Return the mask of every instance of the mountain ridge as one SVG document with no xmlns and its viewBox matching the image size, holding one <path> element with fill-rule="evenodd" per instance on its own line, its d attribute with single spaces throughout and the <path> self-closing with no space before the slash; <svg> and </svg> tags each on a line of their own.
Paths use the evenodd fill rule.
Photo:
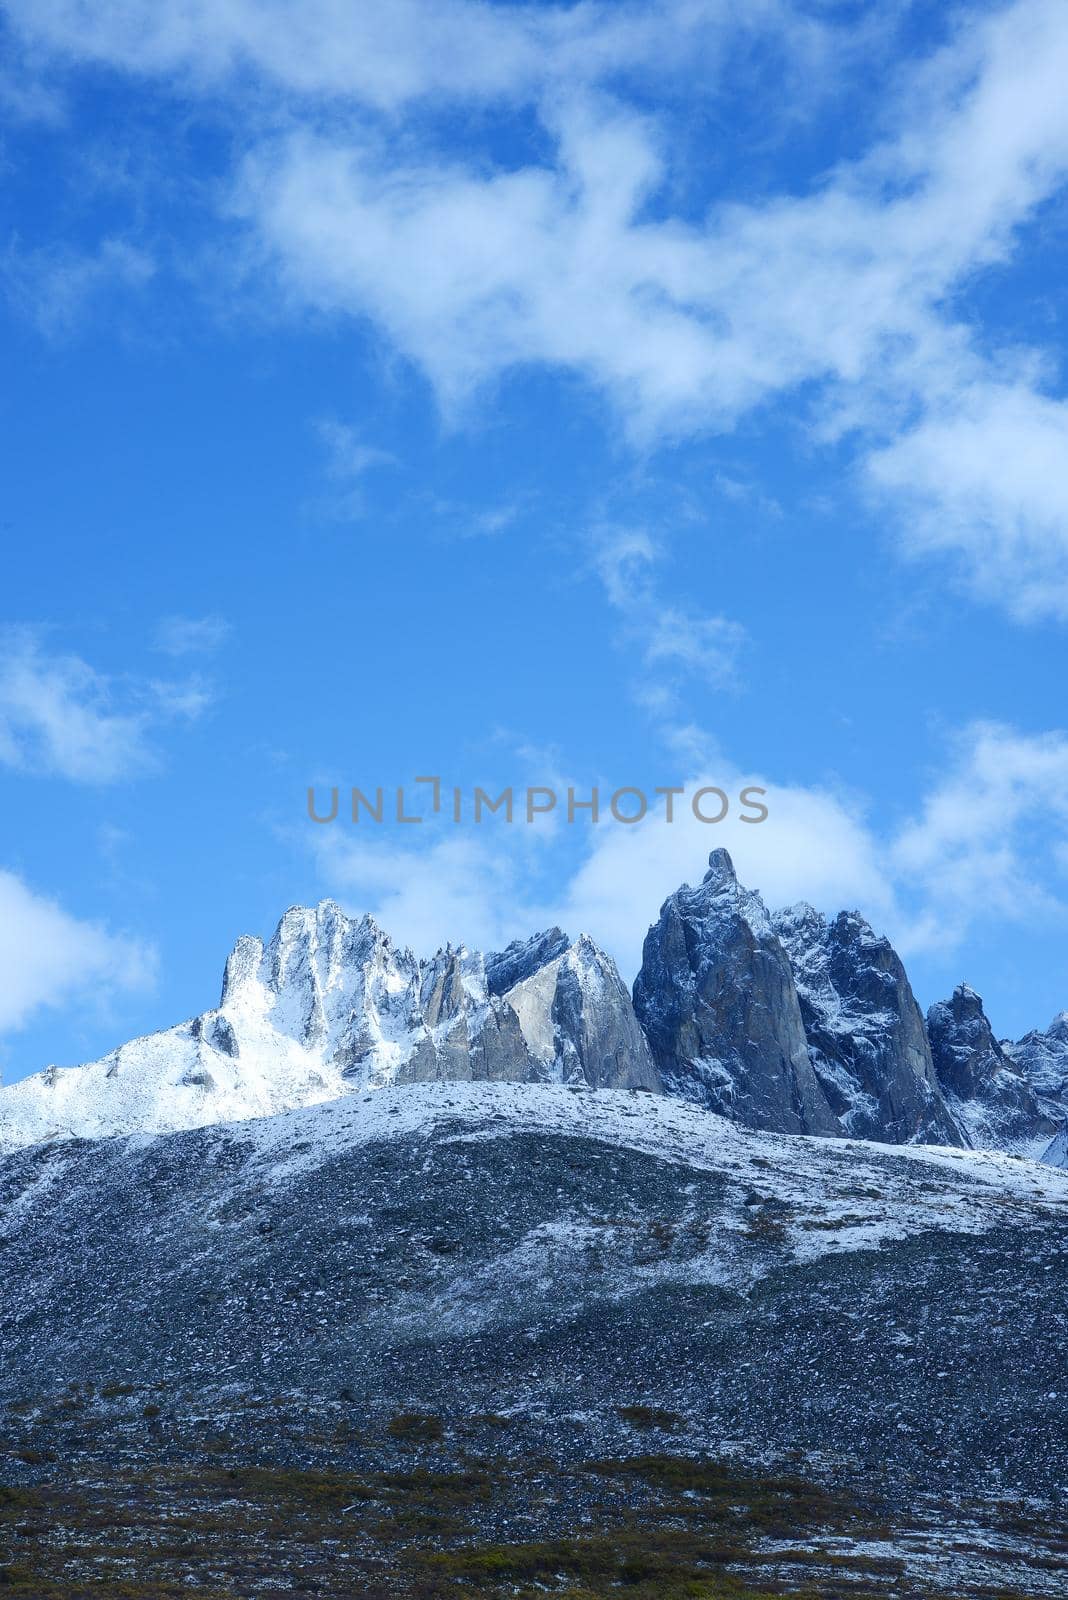
<svg viewBox="0 0 1068 1600">
<path fill-rule="evenodd" d="M 495 1081 L 642 1090 L 692 1100 L 743 1125 L 770 1132 L 1002 1149 L 1063 1162 L 1068 1111 L 1068 1012 L 1015 1044 L 997 1042 L 978 995 L 965 984 L 922 1017 L 898 954 L 855 910 L 830 918 L 804 904 L 769 914 L 759 893 L 740 885 L 728 851 L 715 850 L 702 881 L 668 895 L 647 937 L 632 997 L 612 960 L 586 933 L 573 940 L 554 926 L 486 955 L 451 942 L 424 961 L 396 943 L 370 914 L 350 919 L 335 900 L 287 908 L 268 941 L 242 934 L 227 957 L 218 1005 L 182 1023 L 134 1040 L 81 1067 L 46 1070 L 0 1090 L 0 1150 L 63 1138 L 164 1132 L 272 1115 L 399 1083 Z"/>
</svg>

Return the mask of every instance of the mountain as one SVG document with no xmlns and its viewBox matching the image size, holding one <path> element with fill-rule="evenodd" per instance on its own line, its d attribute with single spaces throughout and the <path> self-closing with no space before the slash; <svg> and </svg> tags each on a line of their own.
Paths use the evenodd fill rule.
<svg viewBox="0 0 1068 1600">
<path fill-rule="evenodd" d="M 450 944 L 425 961 L 395 944 L 370 915 L 352 920 L 333 901 L 287 910 L 268 943 L 242 936 L 227 959 L 219 1006 L 162 1032 L 140 1038 L 83 1067 L 48 1070 L 0 1090 L 0 1149 L 65 1137 L 100 1138 L 135 1132 L 151 1134 L 271 1115 L 395 1084 L 441 1081 L 546 1083 L 647 1091 L 685 1098 L 745 1126 L 766 1131 L 1037 1152 L 1052 1141 L 1068 1117 L 1068 1012 L 1015 1044 L 997 1043 L 978 997 L 964 985 L 923 1020 L 898 954 L 855 910 L 829 918 L 803 904 L 769 915 L 759 894 L 739 884 L 728 852 L 716 849 L 697 888 L 685 884 L 666 900 L 646 938 L 632 999 L 613 962 L 586 934 L 574 940 L 554 926 L 487 955 Z"/>
<path fill-rule="evenodd" d="M 876 935 L 860 913 L 844 911 L 830 921 L 806 904 L 775 913 L 771 923 L 788 957 L 795 981 L 805 1034 L 817 1080 L 843 1130 L 851 1136 L 897 1143 L 917 1142 L 956 1145 L 966 1142 L 945 1104 L 937 1081 L 924 1022 L 901 961 L 886 938 Z"/>
<path fill-rule="evenodd" d="M 927 1016 L 927 1028 L 937 1077 L 951 1113 L 974 1147 L 1008 1149 L 1038 1157 L 1050 1144 L 1059 1125 L 1045 1113 L 1030 1082 L 995 1038 L 980 996 L 966 984 L 960 984 L 950 999 L 931 1006 Z"/>
<path fill-rule="evenodd" d="M 71 1382 L 135 1398 L 112 1409 L 123 1452 L 152 1431 L 140 1412 L 150 1397 L 160 1414 L 158 1445 L 173 1452 L 207 1419 L 259 1450 L 271 1424 L 262 1397 L 294 1397 L 309 1436 L 346 1411 L 364 1434 L 407 1411 L 443 1417 L 463 1452 L 463 1423 L 503 1413 L 538 1449 L 632 1450 L 617 1408 L 641 1407 L 677 1418 L 691 1455 L 727 1438 L 752 1451 L 834 1451 L 837 1464 L 910 1472 L 929 1485 L 976 1484 L 996 1465 L 1004 1482 L 1042 1492 L 1068 1465 L 1056 1391 L 1068 1256 L 1062 1248 L 1068 1174 L 998 1155 L 795 1138 L 744 1130 L 691 1103 L 664 1096 L 539 1084 L 457 1082 L 391 1086 L 271 1118 L 157 1136 L 35 1146 L 0 1157 L 0 1397 L 10 1430 Z M 76 1406 L 57 1419 L 84 1452 L 101 1448 Z"/>
<path fill-rule="evenodd" d="M 667 1092 L 686 1097 L 750 1127 L 794 1133 L 834 1134 L 843 1131 L 813 1070 L 791 966 L 759 895 L 740 886 L 726 850 L 711 853 L 708 870 L 697 889 L 684 886 L 666 900 L 644 943 L 642 964 L 634 988 L 634 1005 Z"/>
<path fill-rule="evenodd" d="M 1062 1487 L 1068 1480 L 1062 1400 L 1068 1323 L 1068 1173 L 1019 1156 L 960 1147 L 979 1138 L 1019 1149 L 1020 1119 L 1042 1103 L 966 988 L 932 1012 L 930 1048 L 897 956 L 855 913 L 827 921 L 803 907 L 771 918 L 718 851 L 702 883 L 670 896 L 648 938 L 633 1004 L 609 957 L 554 927 L 485 957 L 451 945 L 424 962 L 331 903 L 287 912 L 269 943 L 241 938 L 228 960 L 219 1007 L 80 1069 L 50 1072 L 0 1091 L 0 1587 L 27 1596 L 313 1593 L 325 1600 L 567 1593 L 652 1600 L 666 1594 L 1053 1595 L 1064 1563 Z M 1022 1040 L 1049 1095 L 1058 1085 L 1059 1034 Z M 1062 1132 L 1046 1158 L 1068 1163 Z M 861 1124 L 884 1143 L 848 1137 Z"/>
<path fill-rule="evenodd" d="M 0 1585 L 28 1597 L 314 1594 L 328 1600 L 539 1594 L 621 1595 L 1053 1595 L 1063 1568 L 1063 1509 L 1053 1499 L 1068 1470 L 1063 1410 L 1068 1174 L 997 1155 L 757 1134 L 672 1097 L 539 1084 L 458 1082 L 391 1086 L 270 1118 L 158 1136 L 38 1145 L 0 1158 L 0 1382 L 5 1456 L 0 1491 Z"/>
<path fill-rule="evenodd" d="M 1016 1042 L 1002 1041 L 1002 1047 L 1009 1058 L 1021 1071 L 1033 1089 L 1044 1114 L 1058 1124 L 1068 1122 L 1068 1012 L 1060 1012 L 1045 1031 L 1032 1031 Z"/>
<path fill-rule="evenodd" d="M 583 1082 L 598 1086 L 660 1088 L 657 1074 L 615 964 L 586 937 L 572 944 L 557 929 L 491 958 L 449 946 L 424 963 L 394 943 L 370 916 L 350 920 L 334 902 L 286 911 L 266 948 L 258 938 L 241 937 L 226 963 L 220 1006 L 166 1031 L 134 1040 L 94 1063 L 71 1069 L 50 1068 L 0 1091 L 0 1148 L 67 1136 L 95 1138 L 130 1132 L 154 1133 L 263 1116 L 392 1083 L 448 1079 Z"/>
</svg>

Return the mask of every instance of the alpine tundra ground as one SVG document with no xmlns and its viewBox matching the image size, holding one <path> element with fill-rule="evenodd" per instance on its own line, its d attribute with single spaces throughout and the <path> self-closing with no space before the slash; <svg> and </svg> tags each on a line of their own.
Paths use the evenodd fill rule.
<svg viewBox="0 0 1068 1600">
<path fill-rule="evenodd" d="M 0 1501 L 0 1587 L 45 1600 L 73 1597 L 268 1596 L 741 1596 L 749 1593 L 1054 1595 L 1068 1584 L 1065 1173 L 1012 1158 L 747 1133 L 689 1105 L 640 1094 L 447 1084 L 381 1092 L 277 1118 L 168 1136 L 33 1146 L 0 1162 L 0 1394 L 5 1442 Z"/>
</svg>

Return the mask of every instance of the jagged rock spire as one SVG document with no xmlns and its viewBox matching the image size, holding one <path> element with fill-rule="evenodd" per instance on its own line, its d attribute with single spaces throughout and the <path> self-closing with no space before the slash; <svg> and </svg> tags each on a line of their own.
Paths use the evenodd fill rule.
<svg viewBox="0 0 1068 1600">
<path fill-rule="evenodd" d="M 685 886 L 669 897 L 645 940 L 642 965 L 634 989 L 635 1006 L 666 1088 L 750 1127 L 796 1133 L 836 1134 L 842 1130 L 812 1069 L 792 971 L 759 896 L 740 886 L 727 850 L 712 851 L 707 872 L 698 888 Z"/>
<path fill-rule="evenodd" d="M 853 1136 L 899 1143 L 920 1142 L 959 1145 L 967 1141 L 944 1102 L 935 1074 L 924 1022 L 903 966 L 887 938 L 876 934 L 859 911 L 843 911 L 830 920 L 804 903 L 776 913 L 772 921 L 788 955 L 795 979 L 806 1035 L 816 1075 L 845 1132 Z"/>
</svg>

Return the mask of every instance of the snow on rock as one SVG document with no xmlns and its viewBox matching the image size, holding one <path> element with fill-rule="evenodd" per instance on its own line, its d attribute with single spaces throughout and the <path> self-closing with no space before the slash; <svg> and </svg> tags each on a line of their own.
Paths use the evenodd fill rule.
<svg viewBox="0 0 1068 1600">
<path fill-rule="evenodd" d="M 96 1062 L 67 1070 L 54 1067 L 0 1090 L 0 1149 L 67 1137 L 97 1138 L 132 1132 L 156 1133 L 270 1115 L 396 1082 L 451 1080 L 581 1081 L 656 1089 L 660 1084 L 615 965 L 586 937 L 571 945 L 558 930 L 529 945 L 517 961 L 515 947 L 487 963 L 497 980 L 512 978 L 506 993 L 493 992 L 482 954 L 448 946 L 425 963 L 395 944 L 370 916 L 350 920 L 334 901 L 287 910 L 266 948 L 258 938 L 241 937 L 227 960 L 220 1006 L 176 1027 L 134 1040 Z"/>
<path fill-rule="evenodd" d="M 1040 1157 L 1041 1163 L 1056 1167 L 1068 1168 L 1068 1125 L 1065 1125 L 1050 1144 L 1042 1153 Z"/>
<path fill-rule="evenodd" d="M 924 1022 L 901 962 L 887 938 L 877 935 L 857 911 L 843 911 L 830 921 L 807 904 L 777 912 L 771 922 L 789 957 L 814 1070 L 826 1097 L 847 1134 L 899 1143 L 928 1142 L 959 1144 L 966 1142 L 945 1104 L 935 1074 Z"/>
<path fill-rule="evenodd" d="M 1024 1075 L 1034 1090 L 1044 1114 L 1059 1124 L 1068 1121 L 1068 1011 L 1061 1011 L 1045 1031 L 1033 1030 L 1017 1042 L 1002 1041 L 1002 1049 Z"/>
<path fill-rule="evenodd" d="M 757 1208 L 773 1201 L 776 1225 L 797 1261 L 850 1250 L 867 1250 L 921 1232 L 980 1233 L 1019 1221 L 1045 1220 L 1068 1205 L 1068 1171 L 998 1152 L 915 1145 L 894 1148 L 868 1141 L 772 1134 L 747 1129 L 686 1100 L 615 1090 L 569 1089 L 563 1085 L 457 1082 L 402 1087 L 233 1127 L 230 1133 L 253 1150 L 262 1182 L 285 1186 L 343 1151 L 364 1144 L 401 1138 L 483 1140 L 520 1138 L 525 1134 L 566 1135 L 650 1155 L 679 1167 L 726 1174 L 737 1198 L 736 1225 L 749 1228 Z"/>
<path fill-rule="evenodd" d="M 949 999 L 929 1008 L 927 1024 L 937 1078 L 952 1113 L 974 1147 L 1004 1149 L 1038 1157 L 1048 1146 L 1057 1126 L 1044 1112 L 1030 1083 L 994 1036 L 980 997 L 968 984 L 960 984 Z"/>
<path fill-rule="evenodd" d="M 842 1129 L 812 1068 L 791 966 L 759 895 L 739 885 L 729 854 L 723 849 L 711 853 L 708 871 L 698 888 L 685 886 L 668 898 L 646 939 L 634 993 L 635 1007 L 667 1091 L 692 1099 L 747 1126 L 796 1133 L 836 1133 Z"/>
</svg>

